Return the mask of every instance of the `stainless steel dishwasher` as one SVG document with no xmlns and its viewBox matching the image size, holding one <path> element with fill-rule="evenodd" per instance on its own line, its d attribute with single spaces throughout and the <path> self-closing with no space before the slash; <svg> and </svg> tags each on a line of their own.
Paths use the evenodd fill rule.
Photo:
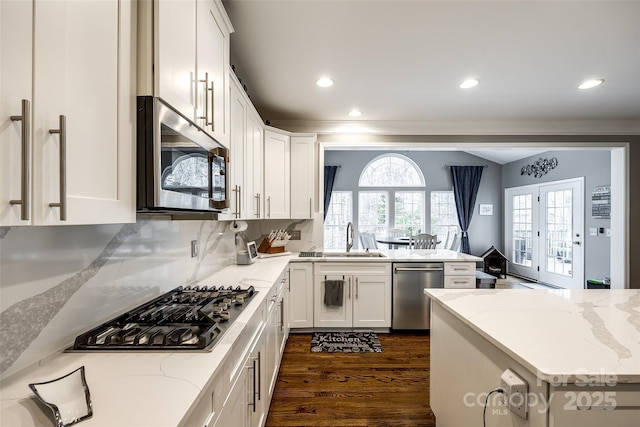
<svg viewBox="0 0 640 427">
<path fill-rule="evenodd" d="M 430 300 L 423 292 L 425 288 L 444 288 L 444 268 L 442 262 L 426 262 L 424 263 L 393 263 L 392 329 L 403 330 L 430 330 Z"/>
</svg>

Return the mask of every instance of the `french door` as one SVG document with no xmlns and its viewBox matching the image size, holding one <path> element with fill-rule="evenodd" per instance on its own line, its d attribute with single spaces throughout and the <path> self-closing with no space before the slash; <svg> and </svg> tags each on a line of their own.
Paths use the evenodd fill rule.
<svg viewBox="0 0 640 427">
<path fill-rule="evenodd" d="M 584 188 L 584 178 L 578 178 L 569 180 L 505 189 L 505 230 L 507 254 L 509 261 L 509 272 L 538 281 L 566 288 L 584 289 L 584 252 L 583 248 Z"/>
</svg>

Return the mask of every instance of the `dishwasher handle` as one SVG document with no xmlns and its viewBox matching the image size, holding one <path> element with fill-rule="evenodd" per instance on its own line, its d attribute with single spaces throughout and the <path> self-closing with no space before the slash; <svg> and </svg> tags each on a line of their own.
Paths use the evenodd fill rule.
<svg viewBox="0 0 640 427">
<path fill-rule="evenodd" d="M 395 272 L 407 271 L 408 272 L 432 271 L 442 271 L 445 269 L 441 267 L 395 267 Z"/>
</svg>

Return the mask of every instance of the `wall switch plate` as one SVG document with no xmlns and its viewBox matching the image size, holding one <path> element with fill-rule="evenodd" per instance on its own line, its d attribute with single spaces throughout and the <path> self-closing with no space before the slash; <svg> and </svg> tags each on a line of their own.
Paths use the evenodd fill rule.
<svg viewBox="0 0 640 427">
<path fill-rule="evenodd" d="M 606 236 L 607 237 L 611 237 L 611 230 L 610 228 L 606 228 L 605 232 Z"/>
<path fill-rule="evenodd" d="M 301 230 L 293 230 L 290 232 L 291 238 L 290 240 L 301 240 Z"/>
<path fill-rule="evenodd" d="M 198 256 L 198 244 L 197 240 L 192 240 L 191 243 L 191 257 L 194 258 Z"/>
<path fill-rule="evenodd" d="M 589 235 L 592 236 L 597 236 L 598 234 L 598 229 L 596 228 L 589 228 Z"/>
<path fill-rule="evenodd" d="M 503 390 L 503 404 L 513 413 L 524 419 L 527 419 L 528 409 L 528 384 L 514 372 L 508 368 L 501 374 L 501 387 Z"/>
</svg>

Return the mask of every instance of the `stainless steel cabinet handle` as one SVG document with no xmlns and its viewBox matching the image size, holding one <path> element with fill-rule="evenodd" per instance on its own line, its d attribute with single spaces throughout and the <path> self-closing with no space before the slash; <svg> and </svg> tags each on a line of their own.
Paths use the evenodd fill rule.
<svg viewBox="0 0 640 427">
<path fill-rule="evenodd" d="M 261 197 L 260 193 L 257 193 L 254 197 L 256 200 L 256 212 L 255 216 L 258 218 L 260 218 L 260 201 Z"/>
<path fill-rule="evenodd" d="M 204 97 L 204 101 L 203 105 L 204 109 L 204 116 L 200 116 L 197 118 L 205 120 L 205 126 L 209 125 L 208 108 L 208 72 L 205 72 L 205 79 L 203 80 L 199 80 L 200 83 L 204 83 L 204 89 L 203 93 Z"/>
<path fill-rule="evenodd" d="M 207 123 L 207 125 L 211 125 L 211 130 L 215 132 L 215 118 L 214 120 L 215 114 L 215 104 L 214 93 L 215 95 L 214 88 L 214 81 L 211 81 L 211 85 L 209 89 L 207 90 L 211 92 L 211 122 Z"/>
<path fill-rule="evenodd" d="M 439 267 L 412 267 L 414 268 L 406 267 L 396 267 L 394 272 L 405 271 L 409 272 L 430 271 L 443 271 L 443 268 Z"/>
<path fill-rule="evenodd" d="M 268 208 L 266 217 L 269 218 L 271 217 L 271 211 L 270 196 L 268 196 L 267 199 L 267 206 Z"/>
<path fill-rule="evenodd" d="M 252 359 L 252 366 L 248 369 L 252 369 L 253 373 L 253 401 L 248 405 L 253 407 L 253 412 L 256 412 L 256 362 L 256 358 Z"/>
<path fill-rule="evenodd" d="M 261 400 L 261 352 L 258 352 L 257 363 L 257 369 L 254 368 L 254 372 L 256 373 L 257 379 L 257 400 Z M 254 393 L 256 391 L 255 387 L 254 389 Z M 254 363 L 256 362 L 254 359 Z M 255 405 L 254 408 L 255 410 Z"/>
<path fill-rule="evenodd" d="M 234 214 L 236 218 L 240 218 L 241 210 L 241 200 L 240 202 L 241 187 L 237 185 L 235 185 L 233 190 L 231 191 L 235 192 L 235 203 L 236 211 Z"/>
<path fill-rule="evenodd" d="M 281 300 L 280 303 L 280 321 L 281 319 L 280 326 L 280 331 L 283 332 L 284 330 L 284 300 Z"/>
<path fill-rule="evenodd" d="M 348 289 L 348 299 L 351 299 L 351 278 L 349 278 Z"/>
<path fill-rule="evenodd" d="M 21 200 L 10 200 L 10 205 L 21 205 L 21 220 L 29 220 L 30 216 L 30 168 L 31 150 L 30 127 L 30 104 L 29 100 L 23 99 L 21 105 L 21 116 L 10 116 L 11 121 L 22 121 L 21 138 Z"/>
<path fill-rule="evenodd" d="M 56 203 L 49 203 L 50 207 L 60 207 L 60 221 L 67 221 L 66 185 L 66 116 L 60 114 L 59 119 L 59 129 L 50 129 L 49 134 L 60 134 L 60 155 L 59 159 L 60 177 L 60 181 L 59 192 L 60 202 Z"/>
<path fill-rule="evenodd" d="M 311 220 L 312 216 L 312 198 L 309 198 L 309 217 Z"/>
<path fill-rule="evenodd" d="M 356 288 L 355 286 L 355 298 L 358 299 L 359 282 L 359 278 L 357 276 L 355 279 Z"/>
</svg>

